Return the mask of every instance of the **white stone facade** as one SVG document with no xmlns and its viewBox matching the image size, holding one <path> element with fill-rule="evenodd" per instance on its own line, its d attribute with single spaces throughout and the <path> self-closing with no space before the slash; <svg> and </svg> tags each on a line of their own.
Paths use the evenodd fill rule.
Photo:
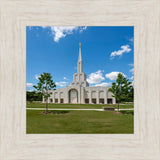
<svg viewBox="0 0 160 160">
<path fill-rule="evenodd" d="M 77 73 L 74 74 L 73 78 L 73 82 L 71 82 L 71 85 L 67 86 L 64 88 L 60 88 L 56 90 L 51 90 L 52 94 L 49 98 L 48 101 L 50 103 L 64 103 L 83 104 L 116 104 L 115 99 L 116 98 L 112 97 L 112 93 L 108 91 L 109 87 L 98 87 L 100 86 L 89 87 L 89 84 L 86 79 L 86 75 L 83 71 L 83 66 L 81 54 L 81 44 L 79 44 L 79 55 L 78 64 Z M 43 101 L 44 103 L 44 99 L 43 97 Z"/>
</svg>

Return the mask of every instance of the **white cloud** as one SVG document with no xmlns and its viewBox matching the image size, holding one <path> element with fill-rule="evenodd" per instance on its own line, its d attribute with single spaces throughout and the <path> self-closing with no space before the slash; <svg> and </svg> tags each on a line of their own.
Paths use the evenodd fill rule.
<svg viewBox="0 0 160 160">
<path fill-rule="evenodd" d="M 134 87 L 134 82 L 133 80 L 131 85 Z"/>
<path fill-rule="evenodd" d="M 51 33 L 54 37 L 53 38 L 55 42 L 57 42 L 62 38 L 66 37 L 66 35 L 73 34 L 73 31 L 79 30 L 80 34 L 81 33 L 85 30 L 86 30 L 87 27 L 80 27 L 74 26 L 70 26 L 68 27 L 50 27 L 51 29 Z"/>
<path fill-rule="evenodd" d="M 133 42 L 134 40 L 133 36 L 132 38 L 129 39 L 130 42 Z"/>
<path fill-rule="evenodd" d="M 56 82 L 56 85 L 61 87 L 66 86 L 68 82 L 60 81 L 62 82 Z"/>
<path fill-rule="evenodd" d="M 133 75 L 134 73 L 134 68 L 133 68 L 129 70 Z"/>
<path fill-rule="evenodd" d="M 37 81 L 40 76 L 36 74 L 35 77 L 37 79 Z"/>
<path fill-rule="evenodd" d="M 134 76 L 134 74 L 134 68 L 133 68 L 129 70 Z M 131 79 L 129 80 L 133 80 L 134 78 L 135 77 L 133 76 L 129 78 Z"/>
<path fill-rule="evenodd" d="M 90 74 L 88 80 L 87 78 L 88 83 L 92 84 L 96 84 L 99 83 L 105 79 L 102 74 L 102 71 L 100 70 L 96 71 L 98 72 L 92 73 Z"/>
<path fill-rule="evenodd" d="M 65 77 L 62 79 L 66 80 L 68 78 Z"/>
<path fill-rule="evenodd" d="M 130 77 L 130 80 L 133 80 L 134 78 L 134 76 Z"/>
<path fill-rule="evenodd" d="M 111 83 L 109 83 L 103 82 L 105 83 L 101 83 L 94 85 L 96 86 L 107 87 L 111 85 Z"/>
<path fill-rule="evenodd" d="M 81 33 L 88 28 L 85 26 L 83 27 L 79 27 L 80 29 L 79 33 L 80 32 Z"/>
<path fill-rule="evenodd" d="M 33 92 L 35 90 L 30 89 L 32 90 L 28 90 L 28 92 Z"/>
<path fill-rule="evenodd" d="M 53 38 L 54 41 L 57 42 L 62 38 L 63 38 L 70 34 L 73 34 L 74 31 L 79 31 L 79 33 L 81 33 L 88 28 L 85 26 L 77 27 L 79 26 L 72 26 L 58 27 L 50 26 L 52 27 L 48 26 L 39 26 L 40 27 L 33 26 L 28 26 L 28 29 L 31 30 L 34 28 L 35 29 L 39 29 L 39 27 L 43 28 L 41 29 L 46 29 L 46 28 L 50 30 L 49 32 Z"/>
<path fill-rule="evenodd" d="M 33 87 L 34 84 L 32 83 L 27 83 L 27 85 L 26 83 L 27 87 Z"/>
<path fill-rule="evenodd" d="M 127 65 L 129 65 L 129 66 L 133 67 L 135 65 L 131 63 Z"/>
<path fill-rule="evenodd" d="M 116 80 L 119 73 L 120 73 L 124 76 L 126 77 L 127 76 L 120 72 L 113 72 L 109 73 L 105 75 L 107 79 L 108 78 L 111 80 Z"/>
<path fill-rule="evenodd" d="M 48 26 L 40 26 L 43 28 L 48 28 Z"/>
<path fill-rule="evenodd" d="M 132 80 L 134 79 L 134 69 L 135 68 L 132 68 L 128 71 L 131 72 L 133 75 L 133 76 L 128 79 Z M 133 67 L 134 65 L 133 64 L 129 64 L 129 66 Z"/>
<path fill-rule="evenodd" d="M 112 60 L 115 56 L 122 56 L 124 52 L 125 53 L 129 53 L 131 50 L 130 46 L 128 45 L 125 45 L 121 46 L 121 49 L 117 51 L 112 52 L 110 56 Z"/>
</svg>

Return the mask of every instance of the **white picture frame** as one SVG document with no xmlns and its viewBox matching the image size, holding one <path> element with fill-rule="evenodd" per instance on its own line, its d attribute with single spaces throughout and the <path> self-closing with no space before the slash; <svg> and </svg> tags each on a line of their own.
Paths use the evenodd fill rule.
<svg viewBox="0 0 160 160">
<path fill-rule="evenodd" d="M 159 0 L 139 0 L 135 1 L 119 0 L 98 1 L 92 0 L 83 0 L 79 1 L 73 0 L 60 1 L 56 0 L 40 0 L 34 1 L 30 0 L 14 1 L 7 0 L 1 1 L 0 12 L 0 102 L 0 159 L 3 160 L 78 160 L 160 160 L 160 70 L 160 17 Z M 134 26 L 134 86 L 135 90 L 134 97 L 134 109 L 135 113 L 134 118 L 134 134 L 26 134 L 26 26 L 36 26 L 42 26 L 130 26 Z"/>
</svg>

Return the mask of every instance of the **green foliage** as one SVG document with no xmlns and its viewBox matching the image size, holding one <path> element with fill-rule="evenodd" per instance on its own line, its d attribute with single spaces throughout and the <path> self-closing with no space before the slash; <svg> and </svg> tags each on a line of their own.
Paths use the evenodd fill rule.
<svg viewBox="0 0 160 160">
<path fill-rule="evenodd" d="M 133 101 L 133 90 L 134 90 L 131 82 L 128 81 L 130 80 L 126 78 L 122 75 L 124 74 L 119 73 L 117 78 L 116 82 L 114 82 L 112 83 L 112 87 L 108 90 L 113 93 L 113 98 L 114 96 L 117 102 L 122 102 Z"/>
<path fill-rule="evenodd" d="M 42 93 L 42 95 L 44 98 L 46 102 L 46 110 L 48 109 L 47 105 L 48 99 L 52 93 L 50 90 L 55 88 L 56 86 L 57 85 L 53 82 L 52 77 L 50 73 L 47 73 L 43 72 L 43 75 L 42 73 L 38 79 L 40 81 L 38 82 L 36 87 L 36 85 L 33 86 L 37 91 Z"/>
<path fill-rule="evenodd" d="M 42 101 L 42 93 L 41 92 L 37 92 L 37 94 L 35 91 L 29 92 L 31 91 L 27 91 L 26 95 L 27 93 L 27 97 L 26 97 L 28 102 L 29 100 L 30 102 L 35 101 Z"/>
<path fill-rule="evenodd" d="M 120 112 L 124 114 L 129 114 L 134 115 L 134 111 L 132 110 L 121 110 Z"/>
<path fill-rule="evenodd" d="M 47 100 L 48 96 L 49 98 L 52 93 L 48 91 L 55 88 L 56 86 L 57 85 L 53 82 L 52 77 L 50 73 L 47 73 L 43 72 L 43 75 L 42 73 L 38 79 L 40 81 L 38 82 L 36 87 L 35 85 L 33 86 L 36 90 L 37 88 L 37 91 L 41 92 L 43 96 L 45 99 L 46 100 Z"/>
</svg>

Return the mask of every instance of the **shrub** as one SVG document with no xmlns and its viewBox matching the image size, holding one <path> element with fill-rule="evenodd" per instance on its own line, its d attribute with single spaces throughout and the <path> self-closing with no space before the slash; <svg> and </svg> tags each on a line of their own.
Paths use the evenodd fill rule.
<svg viewBox="0 0 160 160">
<path fill-rule="evenodd" d="M 134 115 L 134 111 L 132 110 L 121 110 L 120 112 L 123 114 L 129 114 Z"/>
</svg>

